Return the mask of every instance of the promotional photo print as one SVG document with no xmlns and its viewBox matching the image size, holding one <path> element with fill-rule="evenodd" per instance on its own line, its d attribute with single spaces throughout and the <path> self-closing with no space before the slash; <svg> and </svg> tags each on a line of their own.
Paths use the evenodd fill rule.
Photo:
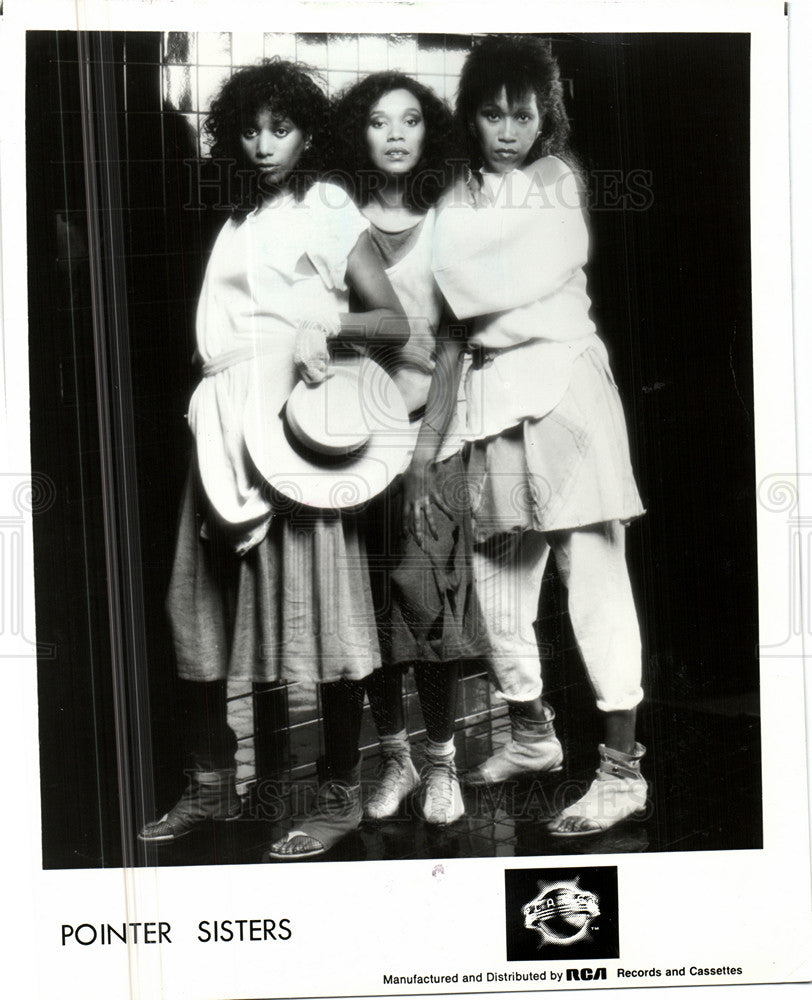
<svg viewBox="0 0 812 1000">
<path fill-rule="evenodd" d="M 793 393 L 785 13 L 772 1 L 672 9 L 661 3 L 486 8 L 279 8 L 168 3 L 45 5 L 37 15 L 7 3 L 0 40 L 17 82 L 4 113 L 2 242 L 9 411 L 22 414 L 29 464 L 7 468 L 9 619 L 9 666 L 17 662 L 27 771 L 23 797 L 42 996 L 63 980 L 75 996 L 274 997 L 426 995 L 791 981 L 808 978 L 810 914 L 801 577 Z M 765 928 L 753 895 L 792 869 L 800 888 L 781 927 Z M 696 894 L 721 901 L 704 932 L 690 909 Z M 674 935 L 651 932 L 661 909 Z"/>
</svg>

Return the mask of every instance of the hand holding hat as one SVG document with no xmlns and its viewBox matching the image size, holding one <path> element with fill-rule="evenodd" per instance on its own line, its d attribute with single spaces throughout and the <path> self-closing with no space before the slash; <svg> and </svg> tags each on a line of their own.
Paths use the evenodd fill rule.
<svg viewBox="0 0 812 1000">
<path fill-rule="evenodd" d="M 341 509 L 362 505 L 378 494 L 406 467 L 414 447 L 419 425 L 410 423 L 405 401 L 392 378 L 373 360 L 356 354 L 331 360 L 327 377 L 313 385 L 291 379 L 292 373 L 268 358 L 259 358 L 253 370 L 253 383 L 243 414 L 244 439 L 255 468 L 270 486 L 285 498 L 305 506 L 326 509 Z"/>
<path fill-rule="evenodd" d="M 296 369 L 303 381 L 309 385 L 318 384 L 326 379 L 329 360 L 328 340 L 337 336 L 341 330 L 341 324 L 338 313 L 308 316 L 300 319 L 297 325 L 297 336 L 294 347 L 294 362 Z"/>
</svg>

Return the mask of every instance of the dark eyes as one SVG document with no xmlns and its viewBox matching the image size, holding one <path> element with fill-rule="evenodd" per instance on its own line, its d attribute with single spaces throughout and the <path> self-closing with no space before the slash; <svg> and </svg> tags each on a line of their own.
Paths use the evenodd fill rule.
<svg viewBox="0 0 812 1000">
<path fill-rule="evenodd" d="M 410 127 L 415 127 L 422 123 L 422 118 L 410 116 L 410 117 L 403 119 L 404 124 Z M 369 127 L 375 129 L 379 129 L 386 126 L 386 120 L 380 119 L 371 119 L 369 122 Z"/>
<path fill-rule="evenodd" d="M 250 127 L 242 131 L 242 137 L 247 140 L 253 139 L 258 135 L 260 130 L 256 128 Z M 279 138 L 283 138 L 290 134 L 291 129 L 286 126 L 278 126 L 273 130 L 273 134 Z"/>
<path fill-rule="evenodd" d="M 501 120 L 503 116 L 501 112 L 491 111 L 487 111 L 482 113 L 488 122 L 495 123 Z M 521 123 L 526 124 L 532 120 L 532 115 L 525 112 L 521 112 L 513 116 Z"/>
</svg>

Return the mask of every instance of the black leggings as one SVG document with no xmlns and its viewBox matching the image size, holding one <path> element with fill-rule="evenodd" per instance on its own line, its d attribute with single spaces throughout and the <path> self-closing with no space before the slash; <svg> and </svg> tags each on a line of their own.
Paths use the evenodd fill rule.
<svg viewBox="0 0 812 1000">
<path fill-rule="evenodd" d="M 365 690 L 363 681 L 345 680 L 320 684 L 320 692 L 323 721 L 323 733 L 325 757 L 331 775 L 338 779 L 352 779 L 352 772 L 360 760 L 359 745 Z"/>
<path fill-rule="evenodd" d="M 226 680 L 210 682 L 180 681 L 180 725 L 184 734 L 184 744 L 190 756 L 190 765 L 194 770 L 210 771 L 234 768 L 234 757 L 237 747 L 237 738 L 227 722 L 227 689 Z"/>
<path fill-rule="evenodd" d="M 403 701 L 403 670 L 399 667 L 385 667 L 373 672 L 365 681 L 343 680 L 320 685 L 325 758 L 335 777 L 347 777 L 360 761 L 359 742 L 365 693 L 369 694 L 373 718 L 380 735 L 391 735 L 405 728 Z M 238 740 L 227 722 L 227 686 L 225 680 L 210 682 L 180 681 L 180 723 L 193 770 L 208 771 L 232 768 Z M 429 739 L 439 743 L 452 739 L 456 714 L 459 669 L 456 665 L 419 663 L 414 665 L 416 685 Z"/>
<path fill-rule="evenodd" d="M 429 739 L 436 742 L 446 742 L 453 737 L 457 706 L 459 668 L 457 664 L 435 663 L 415 663 L 414 669 L 417 692 Z M 386 666 L 372 673 L 365 682 L 374 721 L 379 735 L 392 735 L 403 730 L 406 726 L 403 702 L 403 668 Z"/>
<path fill-rule="evenodd" d="M 233 768 L 237 739 L 227 720 L 227 684 L 225 680 L 212 682 L 180 681 L 180 725 L 192 770 L 209 771 Z M 343 680 L 320 685 L 325 757 L 331 771 L 336 777 L 346 777 L 359 761 L 359 741 L 365 690 L 363 681 Z"/>
</svg>

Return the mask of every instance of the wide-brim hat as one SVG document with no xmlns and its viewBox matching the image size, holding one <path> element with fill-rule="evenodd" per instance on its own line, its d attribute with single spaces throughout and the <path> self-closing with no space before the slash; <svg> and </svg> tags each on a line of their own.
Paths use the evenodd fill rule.
<svg viewBox="0 0 812 1000">
<path fill-rule="evenodd" d="M 315 508 L 342 509 L 362 505 L 381 493 L 407 465 L 414 450 L 417 428 L 410 423 L 406 405 L 393 379 L 378 364 L 368 358 L 356 355 L 331 362 L 326 380 L 312 387 L 299 380 L 287 393 L 280 406 L 280 393 L 285 391 L 285 376 L 266 359 L 260 358 L 244 413 L 244 438 L 250 457 L 263 478 L 279 493 L 291 501 Z"/>
</svg>

